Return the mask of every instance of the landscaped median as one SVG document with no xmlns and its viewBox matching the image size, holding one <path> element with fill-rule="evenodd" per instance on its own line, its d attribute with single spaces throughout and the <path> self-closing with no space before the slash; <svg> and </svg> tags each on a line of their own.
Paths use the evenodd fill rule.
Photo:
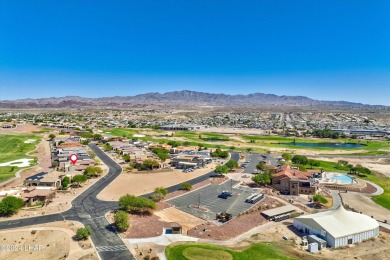
<svg viewBox="0 0 390 260">
<path fill-rule="evenodd" d="M 205 244 L 191 243 L 184 243 L 186 244 L 172 245 L 167 247 L 165 251 L 168 260 L 196 260 L 231 260 L 245 260 L 249 259 L 253 260 L 258 259 L 281 259 L 279 260 L 296 259 L 284 255 L 278 248 L 277 246 L 272 243 L 254 243 L 248 247 L 241 251 L 231 249 L 224 247 Z"/>
</svg>

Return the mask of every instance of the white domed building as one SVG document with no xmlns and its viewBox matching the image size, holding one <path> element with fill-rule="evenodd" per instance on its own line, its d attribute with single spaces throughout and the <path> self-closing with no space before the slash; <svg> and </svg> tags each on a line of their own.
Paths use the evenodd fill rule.
<svg viewBox="0 0 390 260">
<path fill-rule="evenodd" d="M 339 206 L 337 209 L 319 213 L 299 216 L 294 219 L 294 227 L 301 231 L 306 235 L 315 235 L 320 238 L 326 240 L 328 247 L 338 248 L 373 238 L 379 235 L 379 225 L 376 220 L 365 215 L 345 210 L 343 206 Z"/>
</svg>

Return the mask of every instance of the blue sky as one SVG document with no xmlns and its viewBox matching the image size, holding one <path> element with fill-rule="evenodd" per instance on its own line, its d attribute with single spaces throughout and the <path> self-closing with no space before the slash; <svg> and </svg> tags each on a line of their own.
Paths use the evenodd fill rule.
<svg viewBox="0 0 390 260">
<path fill-rule="evenodd" d="M 390 1 L 328 0 L 242 1 L 214 0 L 180 1 L 124 1 L 38 1 L 1 0 L 0 5 L 0 100 L 9 99 L 77 95 L 91 97 L 123 95 L 132 95 L 148 92 L 164 92 L 185 89 L 215 93 L 244 94 L 258 92 L 282 95 L 302 95 L 323 100 L 345 100 L 364 103 L 390 105 Z"/>
</svg>

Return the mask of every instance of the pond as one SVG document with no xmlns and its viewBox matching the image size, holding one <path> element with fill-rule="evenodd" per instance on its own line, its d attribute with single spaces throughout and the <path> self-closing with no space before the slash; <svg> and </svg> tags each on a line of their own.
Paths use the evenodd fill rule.
<svg viewBox="0 0 390 260">
<path fill-rule="evenodd" d="M 220 142 L 229 141 L 229 139 L 219 138 L 202 138 L 203 141 L 212 142 Z"/>
<path fill-rule="evenodd" d="M 359 148 L 365 146 L 364 144 L 354 143 L 306 143 L 295 142 L 291 143 L 283 143 L 283 145 L 291 145 L 305 147 L 317 147 L 334 148 Z"/>
</svg>

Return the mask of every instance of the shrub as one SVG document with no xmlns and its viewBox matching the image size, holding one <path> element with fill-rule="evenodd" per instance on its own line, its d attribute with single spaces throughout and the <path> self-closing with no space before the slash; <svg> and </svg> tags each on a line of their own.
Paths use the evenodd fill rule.
<svg viewBox="0 0 390 260">
<path fill-rule="evenodd" d="M 92 228 L 91 230 L 90 226 L 85 226 L 87 227 L 77 229 L 76 236 L 78 240 L 85 240 L 89 238 L 92 233 Z"/>
<path fill-rule="evenodd" d="M 128 215 L 126 212 L 122 211 L 117 211 L 114 216 L 115 226 L 116 226 L 118 230 L 122 232 L 127 230 L 128 229 L 130 225 L 129 224 Z"/>
<path fill-rule="evenodd" d="M 0 215 L 7 215 L 5 216 L 11 215 L 18 212 L 24 205 L 25 204 L 23 200 L 23 199 L 12 196 L 6 196 L 0 203 Z"/>
<path fill-rule="evenodd" d="M 222 151 L 221 149 L 217 148 L 215 151 L 210 154 L 212 157 L 227 158 L 229 155 L 227 151 Z"/>
<path fill-rule="evenodd" d="M 308 162 L 308 160 L 306 156 L 299 155 L 295 155 L 292 157 L 292 161 L 295 165 L 296 164 L 306 165 Z"/>
<path fill-rule="evenodd" d="M 225 165 L 218 165 L 214 171 L 216 173 L 221 174 L 219 175 L 226 174 L 229 172 L 229 168 Z"/>
<path fill-rule="evenodd" d="M 142 197 L 138 197 L 128 194 L 127 194 L 119 198 L 118 203 L 121 209 L 125 211 L 134 211 L 140 213 L 150 210 L 152 210 L 156 208 L 156 203 L 153 201 L 149 199 Z"/>
<path fill-rule="evenodd" d="M 190 183 L 186 182 L 181 185 L 181 190 L 187 190 L 188 191 L 192 189 L 192 185 Z"/>
<path fill-rule="evenodd" d="M 81 183 L 85 183 L 88 179 L 89 178 L 85 175 L 75 175 L 74 177 L 73 175 L 72 182 L 79 184 L 78 185 L 79 187 Z"/>
<path fill-rule="evenodd" d="M 150 197 L 152 201 L 153 200 L 155 202 L 161 201 L 164 197 L 164 196 L 163 194 L 159 192 L 157 192 L 153 193 Z"/>
<path fill-rule="evenodd" d="M 68 187 L 70 182 L 70 178 L 67 176 L 65 176 L 62 181 L 62 187 L 65 189 Z"/>
<path fill-rule="evenodd" d="M 238 162 L 234 160 L 230 160 L 225 164 L 231 171 L 231 169 L 238 168 Z"/>
</svg>

